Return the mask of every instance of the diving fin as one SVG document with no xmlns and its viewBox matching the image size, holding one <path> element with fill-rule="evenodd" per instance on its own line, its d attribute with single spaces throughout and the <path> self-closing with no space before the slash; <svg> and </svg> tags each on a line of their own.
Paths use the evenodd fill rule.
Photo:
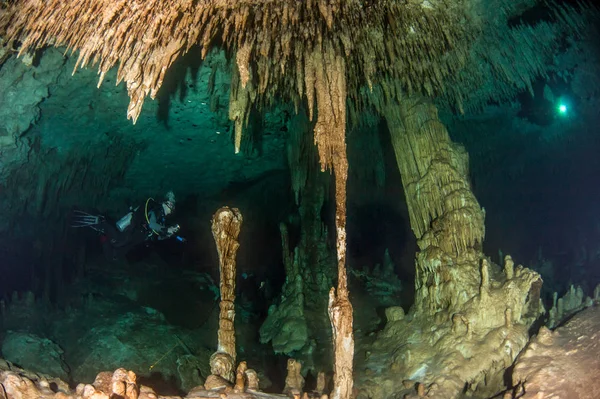
<svg viewBox="0 0 600 399">
<path fill-rule="evenodd" d="M 73 210 L 73 216 L 71 220 L 71 227 L 77 228 L 84 227 L 90 227 L 98 225 L 104 221 L 104 216 L 100 215 L 94 215 L 78 210 Z"/>
</svg>

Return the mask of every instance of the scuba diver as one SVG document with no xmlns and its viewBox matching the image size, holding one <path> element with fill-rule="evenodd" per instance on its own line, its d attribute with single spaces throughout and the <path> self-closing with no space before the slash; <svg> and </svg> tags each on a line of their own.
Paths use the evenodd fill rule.
<svg viewBox="0 0 600 399">
<path fill-rule="evenodd" d="M 166 196 L 165 200 L 160 203 L 149 197 L 143 207 L 130 208 L 130 211 L 115 223 L 110 222 L 102 215 L 94 215 L 78 210 L 74 211 L 71 227 L 77 228 L 88 227 L 100 233 L 100 238 L 106 258 L 112 260 L 122 259 L 129 251 L 142 243 L 154 240 L 164 240 L 173 237 L 180 229 L 179 225 L 166 226 L 166 217 L 171 215 L 175 209 L 175 194 L 170 190 Z M 181 243 L 186 241 L 183 237 L 175 236 Z"/>
</svg>

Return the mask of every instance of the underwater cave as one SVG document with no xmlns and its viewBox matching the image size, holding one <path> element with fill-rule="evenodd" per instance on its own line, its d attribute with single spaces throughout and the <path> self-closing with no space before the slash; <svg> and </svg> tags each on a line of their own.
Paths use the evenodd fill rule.
<svg viewBox="0 0 600 399">
<path fill-rule="evenodd" d="M 588 2 L 470 1 L 219 0 L 213 1 L 0 0 L 0 399 L 304 398 L 361 399 L 414 398 L 598 398 L 600 370 L 597 332 L 600 328 L 600 157 L 600 81 L 599 10 Z"/>
</svg>

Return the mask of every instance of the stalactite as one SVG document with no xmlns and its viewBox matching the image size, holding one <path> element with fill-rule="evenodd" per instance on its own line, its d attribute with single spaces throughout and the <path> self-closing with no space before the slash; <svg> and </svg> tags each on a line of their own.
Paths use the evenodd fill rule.
<svg viewBox="0 0 600 399">
<path fill-rule="evenodd" d="M 231 88 L 229 100 L 229 119 L 234 122 L 234 150 L 236 154 L 240 152 L 242 141 L 243 128 L 247 127 L 253 102 L 256 96 L 253 85 L 247 80 L 245 85 L 242 78 L 238 73 L 232 73 L 232 78 L 230 84 Z"/>
<path fill-rule="evenodd" d="M 250 67 L 249 63 L 253 44 L 252 42 L 246 42 L 236 53 L 236 62 L 238 69 L 241 82 L 242 88 L 245 88 L 250 78 Z"/>
<path fill-rule="evenodd" d="M 331 288 L 329 295 L 329 314 L 333 329 L 334 347 L 334 387 L 331 397 L 335 399 L 343 399 L 350 398 L 352 394 L 353 379 L 352 375 L 354 348 L 352 306 L 348 297 L 346 266 L 346 191 L 348 171 L 345 136 L 346 132 L 346 75 L 345 60 L 330 42 L 324 42 L 321 52 L 315 51 L 310 55 L 314 72 L 314 87 L 317 106 L 317 120 L 314 130 L 314 137 L 318 150 L 322 169 L 332 168 L 335 182 L 336 222 L 336 243 L 338 263 L 338 278 L 337 289 Z M 307 86 L 307 92 L 312 88 Z"/>
</svg>

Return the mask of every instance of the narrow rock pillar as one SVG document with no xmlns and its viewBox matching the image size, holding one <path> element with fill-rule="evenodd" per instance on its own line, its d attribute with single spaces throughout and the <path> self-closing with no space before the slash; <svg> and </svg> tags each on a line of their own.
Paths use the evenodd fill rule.
<svg viewBox="0 0 600 399">
<path fill-rule="evenodd" d="M 228 381 L 233 382 L 235 377 L 234 373 L 236 358 L 234 322 L 235 314 L 234 304 L 235 298 L 236 254 L 239 247 L 238 237 L 243 219 L 239 210 L 235 208 L 223 207 L 216 212 L 212 220 L 212 231 L 216 244 L 219 257 L 220 271 L 220 289 L 221 295 L 218 336 L 218 349 L 211 357 L 210 361 L 212 374 L 220 376 Z"/>
<path fill-rule="evenodd" d="M 337 288 L 331 288 L 329 295 L 328 312 L 332 326 L 334 346 L 334 370 L 332 399 L 351 399 L 353 389 L 353 364 L 354 348 L 353 325 L 353 309 L 349 299 L 346 270 L 346 205 L 348 166 L 345 137 L 346 133 L 346 107 L 347 90 L 345 57 L 332 41 L 324 41 L 322 45 L 310 54 L 305 54 L 305 82 L 309 108 L 309 114 L 312 120 L 315 99 L 317 107 L 317 119 L 314 129 L 314 137 L 318 150 L 322 170 L 329 169 L 333 170 L 335 185 L 335 211 L 336 243 L 338 266 L 338 277 Z"/>
</svg>

